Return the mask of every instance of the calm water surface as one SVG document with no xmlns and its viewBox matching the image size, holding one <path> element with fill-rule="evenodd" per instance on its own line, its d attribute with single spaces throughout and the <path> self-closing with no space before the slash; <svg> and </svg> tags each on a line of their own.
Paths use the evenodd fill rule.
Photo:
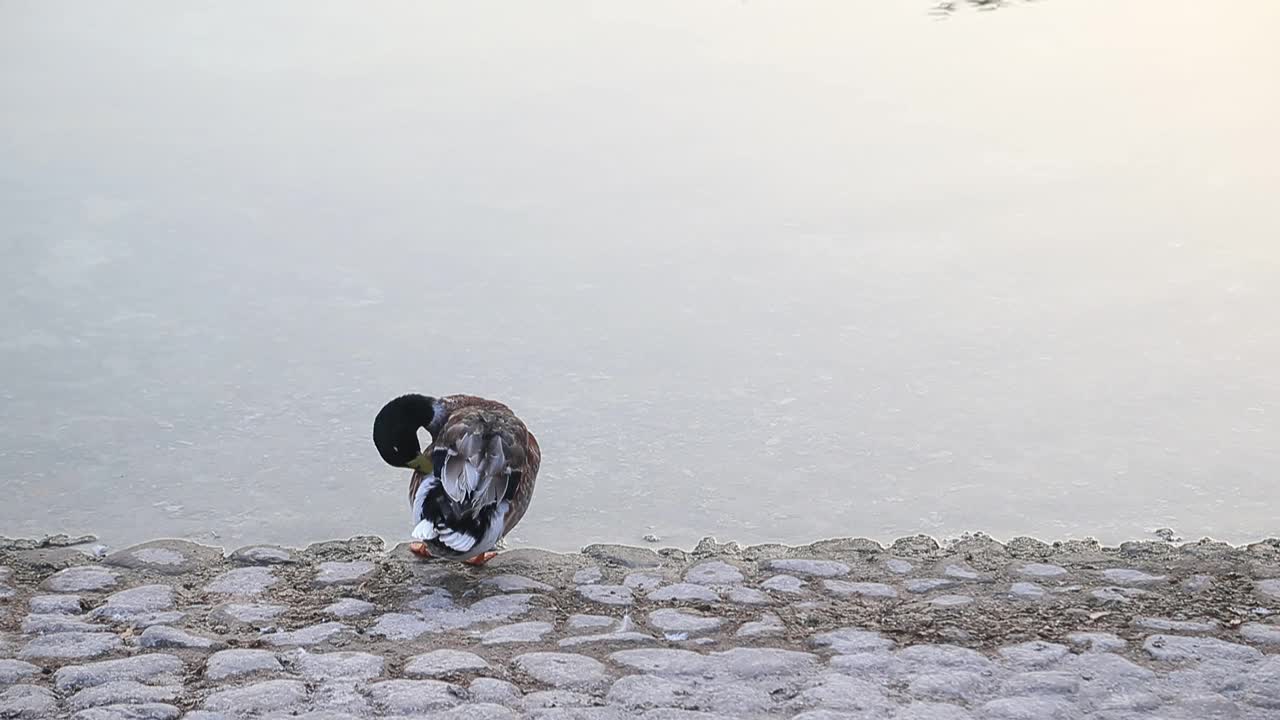
<svg viewBox="0 0 1280 720">
<path fill-rule="evenodd" d="M 935 20 L 924 2 L 536 3 L 480 6 L 438 3 L 5 3 L 0 9 L 0 535 L 93 531 L 115 546 L 164 534 L 233 545 L 256 540 L 294 544 L 373 531 L 396 541 L 408 533 L 405 474 L 382 465 L 368 437 L 374 412 L 397 392 L 470 392 L 508 401 L 540 436 L 546 458 L 534 507 L 516 534 L 517 542 L 567 550 L 594 541 L 694 543 L 702 535 L 749 541 L 985 531 L 997 536 L 1133 538 L 1161 526 L 1238 542 L 1279 533 L 1280 467 L 1280 92 L 1280 3 L 1064 0 Z"/>
</svg>

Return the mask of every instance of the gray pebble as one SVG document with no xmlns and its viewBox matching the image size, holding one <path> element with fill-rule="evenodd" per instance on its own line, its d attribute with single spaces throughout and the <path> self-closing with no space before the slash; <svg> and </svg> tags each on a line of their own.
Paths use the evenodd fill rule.
<svg viewBox="0 0 1280 720">
<path fill-rule="evenodd" d="M 1063 658 L 1070 652 L 1066 646 L 1060 644 L 1041 641 L 1031 641 L 998 649 L 1000 655 L 1010 666 L 1021 669 L 1033 669 L 1044 668 L 1057 662 Z"/>
<path fill-rule="evenodd" d="M 546 622 L 535 621 L 519 623 L 497 627 L 481 635 L 481 644 L 486 645 L 537 642 L 553 631 L 553 624 Z"/>
<path fill-rule="evenodd" d="M 775 559 L 768 564 L 771 569 L 787 573 L 794 573 L 828 578 L 845 575 L 850 572 L 850 567 L 842 562 L 826 560 L 794 559 Z"/>
<path fill-rule="evenodd" d="M 37 666 L 20 660 L 6 659 L 0 659 L 0 685 L 7 685 L 16 683 L 32 675 L 40 673 L 41 669 Z"/>
<path fill-rule="evenodd" d="M 689 583 L 678 583 L 654 590 L 647 595 L 648 599 L 656 601 L 691 601 L 714 602 L 719 600 L 719 596 L 712 590 L 706 586 Z"/>
<path fill-rule="evenodd" d="M 733 585 L 742 583 L 745 579 L 741 571 L 724 561 L 714 560 L 701 563 L 689 569 L 685 575 L 685 580 L 690 583 L 706 585 Z"/>
<path fill-rule="evenodd" d="M 473 701 L 477 702 L 504 705 L 511 705 L 517 702 L 521 696 L 521 690 L 512 683 L 498 679 L 481 677 L 474 679 L 468 687 Z"/>
<path fill-rule="evenodd" d="M 1274 599 L 1280 599 L 1280 578 L 1276 579 L 1267 579 L 1258 581 L 1256 585 L 1257 592 L 1270 597 Z"/>
<path fill-rule="evenodd" d="M 377 607 L 373 604 L 362 600 L 351 598 L 343 598 L 323 608 L 323 612 L 332 616 L 344 619 L 364 616 L 372 613 Z"/>
<path fill-rule="evenodd" d="M 956 564 L 948 564 L 944 569 L 944 574 L 946 577 L 969 581 L 979 580 L 981 576 L 971 568 Z"/>
<path fill-rule="evenodd" d="M 1263 655 L 1256 649 L 1248 646 L 1231 643 L 1215 638 L 1189 637 L 1162 634 L 1149 637 L 1143 644 L 1144 651 L 1154 659 L 1166 662 L 1202 662 L 1208 660 L 1252 661 L 1260 659 Z"/>
<path fill-rule="evenodd" d="M 216 681 L 252 674 L 282 672 L 283 668 L 273 653 L 264 650 L 250 649 L 230 649 L 218 652 L 209 657 L 205 670 L 205 678 Z"/>
<path fill-rule="evenodd" d="M 205 586 L 205 590 L 212 593 L 235 596 L 248 597 L 259 595 L 279 582 L 272 568 L 266 567 L 253 566 L 233 569 L 222 574 Z"/>
<path fill-rule="evenodd" d="M 214 692 L 206 698 L 203 704 L 203 709 L 226 713 L 232 716 L 254 715 L 287 709 L 299 705 L 306 697 L 306 687 L 302 682 L 293 680 L 269 680 L 245 686 Z"/>
<path fill-rule="evenodd" d="M 21 626 L 21 632 L 25 634 L 41 634 L 71 632 L 97 632 L 107 630 L 105 626 L 87 622 L 76 617 L 60 614 L 29 614 L 24 619 Z"/>
<path fill-rule="evenodd" d="M 822 583 L 828 591 L 840 597 L 856 596 L 880 599 L 889 599 L 898 597 L 897 590 L 886 584 L 874 582 L 849 582 L 837 580 L 826 580 Z"/>
<path fill-rule="evenodd" d="M 591 658 L 582 655 L 550 652 L 536 652 L 516 656 L 512 662 L 520 671 L 539 682 L 556 688 L 589 692 L 603 690 L 609 679 L 603 664 Z"/>
<path fill-rule="evenodd" d="M 161 648 L 178 648 L 207 650 L 225 648 L 225 642 L 196 635 L 183 630 L 161 625 L 155 625 L 144 630 L 138 639 L 139 646 L 150 649 Z"/>
<path fill-rule="evenodd" d="M 573 582 L 578 585 L 594 584 L 599 582 L 602 578 L 603 574 L 599 567 L 592 566 L 576 571 L 573 577 Z"/>
<path fill-rule="evenodd" d="M 279 546 L 263 545 L 248 546 L 235 550 L 230 556 L 230 560 L 237 563 L 249 565 L 270 565 L 291 564 L 296 562 L 292 552 Z"/>
<path fill-rule="evenodd" d="M 1068 571 L 1064 568 L 1058 565 L 1042 563 L 1027 563 L 1018 568 L 1016 571 L 1019 575 L 1041 578 L 1057 578 L 1067 575 Z"/>
<path fill-rule="evenodd" d="M 663 583 L 663 578 L 658 575 L 647 573 L 630 573 L 623 579 L 623 585 L 635 591 L 644 592 L 658 587 Z"/>
<path fill-rule="evenodd" d="M 804 581 L 794 576 L 782 574 L 774 576 L 761 583 L 761 587 L 767 590 L 792 594 L 800 594 L 804 592 Z"/>
<path fill-rule="evenodd" d="M 1191 621 L 1154 617 L 1141 617 L 1134 620 L 1135 625 L 1145 629 L 1168 632 L 1191 633 L 1204 633 L 1211 632 L 1217 629 L 1219 625 L 1215 620 L 1199 621 Z"/>
<path fill-rule="evenodd" d="M 584 630 L 596 630 L 613 626 L 615 620 L 611 617 L 596 615 L 574 614 L 568 617 L 567 626 L 571 631 Z"/>
<path fill-rule="evenodd" d="M 346 625 L 338 622 L 326 622 L 291 631 L 274 633 L 263 636 L 263 640 L 266 644 L 278 647 L 283 646 L 306 646 L 319 644 L 328 640 L 348 629 Z"/>
<path fill-rule="evenodd" d="M 54 674 L 54 684 L 60 692 L 67 693 L 115 681 L 130 680 L 151 684 L 175 682 L 183 671 L 183 663 L 178 657 L 166 654 L 144 654 L 127 658 L 63 667 Z"/>
<path fill-rule="evenodd" d="M 915 593 L 925 593 L 944 588 L 951 587 L 957 584 L 955 580 L 939 578 L 918 578 L 905 581 L 904 585 L 908 592 Z"/>
<path fill-rule="evenodd" d="M 735 632 L 735 637 L 755 637 L 781 634 L 785 632 L 785 627 L 778 616 L 772 613 L 764 613 L 759 620 L 745 623 Z"/>
<path fill-rule="evenodd" d="M 1123 650 L 1128 642 L 1111 633 L 1093 632 L 1077 632 L 1067 635 L 1068 641 L 1074 646 L 1097 652 L 1114 652 Z"/>
<path fill-rule="evenodd" d="M 39 585 L 42 589 L 54 592 L 68 592 L 97 591 L 115 586 L 118 582 L 118 573 L 96 566 L 76 566 L 59 571 L 45 580 Z"/>
<path fill-rule="evenodd" d="M 121 640 L 113 634 L 95 632 L 91 633 L 69 632 L 40 636 L 30 641 L 19 654 L 20 659 L 72 659 L 97 657 L 121 647 Z"/>
<path fill-rule="evenodd" d="M 331 680 L 370 680 L 383 675 L 384 661 L 382 657 L 364 652 L 344 652 L 312 653 L 299 649 L 284 656 L 291 668 L 305 679 L 310 681 Z"/>
<path fill-rule="evenodd" d="M 558 646 L 562 648 L 569 648 L 584 645 L 626 645 L 651 644 L 656 642 L 656 638 L 643 633 L 632 631 L 620 631 L 608 633 L 572 636 L 558 641 Z"/>
<path fill-rule="evenodd" d="M 53 717 L 57 706 L 57 700 L 53 693 L 44 688 L 30 685 L 14 685 L 0 692 L 0 717 L 22 720 L 34 720 Z"/>
<path fill-rule="evenodd" d="M 75 595 L 39 595 L 32 597 L 29 601 L 30 612 L 38 614 L 63 614 L 76 615 L 84 612 L 80 597 Z"/>
<path fill-rule="evenodd" d="M 929 600 L 929 604 L 939 607 L 949 608 L 967 605 L 974 602 L 974 598 L 970 596 L 949 594 L 936 597 Z"/>
<path fill-rule="evenodd" d="M 886 561 L 885 566 L 890 572 L 900 575 L 910 573 L 914 568 L 912 564 L 904 560 L 894 558 Z"/>
<path fill-rule="evenodd" d="M 1251 643 L 1273 647 L 1280 647 L 1280 626 L 1269 625 L 1258 623 L 1250 623 L 1243 625 L 1240 629 L 1240 635 Z"/>
<path fill-rule="evenodd" d="M 730 589 L 726 597 L 728 601 L 738 604 L 747 605 L 764 605 L 771 604 L 772 600 L 769 595 L 757 589 L 743 586 L 735 586 Z"/>
<path fill-rule="evenodd" d="M 109 595 L 105 604 L 95 609 L 90 613 L 90 617 L 106 619 L 115 622 L 123 622 L 150 615 L 160 611 L 170 610 L 173 606 L 173 590 L 171 586 L 158 584 L 140 586 Z"/>
<path fill-rule="evenodd" d="M 1166 581 L 1167 577 L 1163 575 L 1152 575 L 1136 569 L 1120 568 L 1118 569 L 1108 569 L 1103 571 L 1103 575 L 1108 581 L 1117 585 L 1130 586 L 1142 586 Z"/>
<path fill-rule="evenodd" d="M 90 707 L 119 704 L 164 703 L 174 700 L 181 694 L 181 687 L 176 685 L 166 686 L 147 685 L 131 680 L 117 680 L 81 690 L 69 698 L 68 703 L 72 708 L 77 710 Z"/>
<path fill-rule="evenodd" d="M 856 628 L 844 628 L 812 636 L 810 642 L 817 647 L 827 647 L 839 654 L 857 653 L 887 649 L 893 647 L 893 641 L 883 637 L 880 633 Z"/>
<path fill-rule="evenodd" d="M 181 713 L 178 707 L 165 703 L 143 703 L 139 704 L 122 704 L 91 708 L 79 711 L 72 716 L 72 720 L 177 720 Z M 186 715 L 191 720 L 199 720 L 193 715 Z"/>
<path fill-rule="evenodd" d="M 475 653 L 451 649 L 440 649 L 411 657 L 405 667 L 404 672 L 407 676 L 416 678 L 429 677 L 433 678 L 461 673 L 483 671 L 489 668 L 488 662 Z"/>
<path fill-rule="evenodd" d="M 1011 585 L 1010 590 L 1010 594 L 1017 598 L 1025 600 L 1038 600 L 1046 596 L 1047 592 L 1041 585 L 1029 582 L 1016 582 Z"/>
<path fill-rule="evenodd" d="M 577 588 L 580 595 L 590 601 L 610 605 L 629 605 L 633 603 L 632 589 L 619 585 L 582 585 Z"/>
<path fill-rule="evenodd" d="M 491 587 L 503 592 L 548 592 L 553 590 L 551 585 L 519 575 L 505 574 L 483 579 L 480 584 Z"/>
<path fill-rule="evenodd" d="M 368 686 L 369 697 L 375 707 L 388 715 L 411 715 L 442 711 L 459 705 L 469 699 L 469 694 L 463 687 L 437 680 L 387 680 Z"/>
<path fill-rule="evenodd" d="M 697 635 L 709 633 L 717 629 L 723 624 L 723 620 L 717 617 L 709 617 L 682 610 L 666 609 L 651 611 L 648 616 L 648 625 L 667 633 L 685 633 Z"/>
<path fill-rule="evenodd" d="M 234 622 L 242 623 L 260 628 L 273 625 L 278 617 L 288 610 L 287 606 L 281 605 L 259 604 L 226 603 L 215 606 L 211 614 L 211 619 L 220 622 L 230 624 Z"/>
<path fill-rule="evenodd" d="M 356 561 L 340 562 L 330 561 L 320 563 L 317 568 L 317 574 L 313 582 L 318 586 L 323 587 L 358 584 L 368 578 L 376 569 L 375 563 L 367 561 Z"/>
</svg>

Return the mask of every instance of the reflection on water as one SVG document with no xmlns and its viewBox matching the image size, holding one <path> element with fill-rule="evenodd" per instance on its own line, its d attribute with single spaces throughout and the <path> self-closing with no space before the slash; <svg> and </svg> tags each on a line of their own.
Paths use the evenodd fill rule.
<svg viewBox="0 0 1280 720">
<path fill-rule="evenodd" d="M 538 433 L 546 456 L 539 491 L 516 540 L 565 550 L 595 540 L 636 542 L 647 533 L 686 546 L 704 534 L 747 541 L 937 533 L 1136 536 L 1156 527 L 1238 541 L 1275 533 L 1275 475 L 1280 464 L 1279 224 L 1274 213 L 1280 101 L 1260 69 L 1280 67 L 1280 52 L 1267 33 L 1280 11 L 1263 0 L 1230 6 L 1078 0 L 1023 12 L 957 13 L 941 24 L 916 3 L 555 5 L 506 8 L 502 17 L 460 5 L 282 3 L 263 8 L 135 3 L 86 5 L 71 15 L 37 3 L 0 9 L 0 245 L 5 302 L 0 307 L 1 535 L 92 531 L 117 544 L 165 533 L 221 542 L 299 542 L 372 531 L 399 539 L 408 531 L 404 474 L 381 465 L 368 436 L 373 413 L 396 392 L 472 392 L 508 401 Z"/>
</svg>

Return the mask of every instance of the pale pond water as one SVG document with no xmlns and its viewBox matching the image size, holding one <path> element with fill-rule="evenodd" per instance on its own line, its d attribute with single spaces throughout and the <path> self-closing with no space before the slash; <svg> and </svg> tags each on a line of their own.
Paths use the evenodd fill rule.
<svg viewBox="0 0 1280 720">
<path fill-rule="evenodd" d="M 936 19 L 925 2 L 887 2 L 464 3 L 5 3 L 0 9 L 0 536 L 93 532 L 113 546 L 166 534 L 232 546 L 257 540 L 295 544 L 374 531 L 396 541 L 407 535 L 406 474 L 382 465 L 368 437 L 374 412 L 395 393 L 473 392 L 509 402 L 538 434 L 546 455 L 539 490 L 515 541 L 565 550 L 596 541 L 692 543 L 704 535 L 749 542 L 982 530 L 997 536 L 1140 538 L 1156 527 L 1239 542 L 1280 533 L 1280 134 L 1280 3 L 1056 0 Z"/>
</svg>

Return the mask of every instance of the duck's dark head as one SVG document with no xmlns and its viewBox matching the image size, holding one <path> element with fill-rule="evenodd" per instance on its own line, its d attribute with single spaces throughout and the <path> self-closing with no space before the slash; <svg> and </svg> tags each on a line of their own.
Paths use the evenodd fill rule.
<svg viewBox="0 0 1280 720">
<path fill-rule="evenodd" d="M 384 461 L 395 467 L 407 467 L 430 474 L 432 470 L 430 457 L 423 455 L 417 433 L 420 428 L 430 429 L 436 413 L 436 402 L 434 398 L 418 394 L 407 394 L 396 398 L 387 403 L 376 416 L 373 428 L 374 443 Z"/>
</svg>

